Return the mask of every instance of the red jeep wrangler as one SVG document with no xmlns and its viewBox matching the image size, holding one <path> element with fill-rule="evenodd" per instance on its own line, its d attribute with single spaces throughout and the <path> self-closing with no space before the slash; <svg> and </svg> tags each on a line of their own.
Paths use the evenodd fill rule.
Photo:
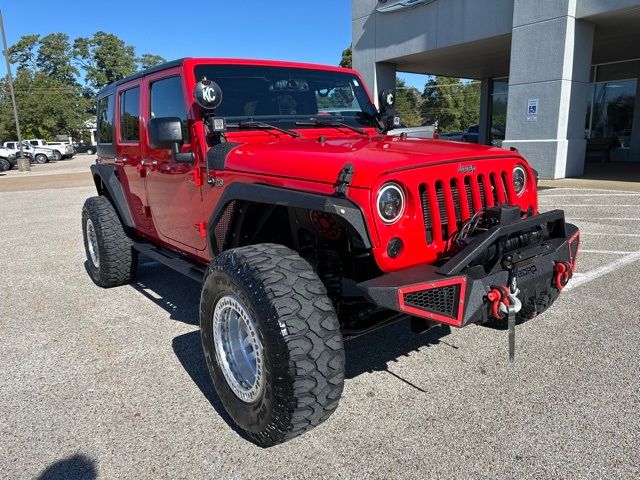
<svg viewBox="0 0 640 480">
<path fill-rule="evenodd" d="M 98 160 L 91 168 L 98 195 L 85 201 L 82 223 L 90 276 L 101 287 L 123 286 L 134 279 L 138 252 L 202 282 L 200 321 L 203 348 L 213 383 L 225 408 L 243 433 L 264 447 L 288 440 L 322 423 L 336 409 L 343 387 L 345 364 L 343 341 L 395 321 L 410 318 L 417 332 L 439 323 L 459 327 L 475 323 L 498 323 L 508 327 L 512 355 L 515 324 L 547 310 L 572 276 L 579 247 L 579 229 L 565 222 L 562 210 L 538 214 L 536 173 L 517 152 L 477 145 L 386 135 L 399 121 L 393 110 L 393 92 L 383 91 L 378 111 L 359 73 L 342 68 L 277 62 L 188 58 L 164 64 L 105 87 L 98 95 Z"/>
</svg>

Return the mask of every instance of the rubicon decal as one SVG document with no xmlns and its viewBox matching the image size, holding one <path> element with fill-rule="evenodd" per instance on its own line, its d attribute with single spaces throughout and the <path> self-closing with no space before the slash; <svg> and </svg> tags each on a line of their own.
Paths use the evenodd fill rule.
<svg viewBox="0 0 640 480">
<path fill-rule="evenodd" d="M 427 5 L 435 2 L 435 0 L 401 0 L 391 3 L 391 4 L 378 7 L 376 10 L 381 13 L 388 13 L 395 12 L 408 9 L 412 9 L 423 5 Z M 386 3 L 386 0 L 383 0 L 382 3 Z"/>
</svg>

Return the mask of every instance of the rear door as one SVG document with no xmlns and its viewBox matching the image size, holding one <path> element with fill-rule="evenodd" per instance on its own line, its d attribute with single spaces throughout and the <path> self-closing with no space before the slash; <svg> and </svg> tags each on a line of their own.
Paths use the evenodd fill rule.
<svg viewBox="0 0 640 480">
<path fill-rule="evenodd" d="M 203 230 L 203 207 L 201 186 L 198 163 L 201 159 L 195 146 L 197 142 L 191 133 L 182 69 L 179 67 L 146 77 L 146 97 L 145 114 L 147 118 L 177 117 L 182 120 L 184 142 L 181 152 L 194 152 L 194 164 L 174 162 L 172 152 L 168 149 L 152 149 L 147 139 L 144 148 L 144 161 L 149 167 L 146 178 L 146 190 L 153 221 L 162 238 L 179 248 L 188 248 L 193 253 L 206 247 L 206 240 Z"/>
<path fill-rule="evenodd" d="M 120 177 L 127 194 L 128 203 L 137 229 L 144 233 L 157 237 L 149 212 L 145 184 L 145 178 L 147 174 L 147 170 L 142 163 L 142 153 L 141 134 L 145 131 L 141 128 L 140 116 L 142 96 L 141 91 L 141 80 L 118 86 L 116 94 L 116 115 L 117 119 L 116 138 L 117 146 L 115 160 L 116 166 L 121 173 Z"/>
</svg>

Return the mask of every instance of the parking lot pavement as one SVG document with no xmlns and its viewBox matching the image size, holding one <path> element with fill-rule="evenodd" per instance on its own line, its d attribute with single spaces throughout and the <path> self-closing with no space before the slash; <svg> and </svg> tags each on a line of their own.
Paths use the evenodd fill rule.
<svg viewBox="0 0 640 480">
<path fill-rule="evenodd" d="M 554 189 L 540 192 L 543 209 L 564 208 L 584 231 L 576 281 L 549 312 L 518 328 L 516 365 L 507 362 L 507 333 L 475 325 L 461 330 L 439 328 L 417 337 L 402 323 L 347 343 L 347 380 L 339 409 L 324 425 L 286 444 L 264 450 L 242 440 L 227 424 L 203 362 L 197 323 L 198 285 L 156 264 L 143 262 L 135 284 L 110 290 L 100 290 L 86 276 L 79 218 L 82 201 L 93 193 L 91 187 L 60 190 L 0 193 L 2 292 L 0 307 L 0 477 L 11 479 L 58 473 L 60 478 L 120 478 L 279 478 L 334 477 L 595 478 L 638 478 L 640 474 L 640 409 L 638 347 L 640 340 L 639 194 L 590 190 Z"/>
<path fill-rule="evenodd" d="M 66 159 L 58 161 L 52 161 L 46 164 L 32 164 L 30 172 L 20 172 L 16 166 L 10 171 L 0 173 L 0 192 L 30 191 L 57 188 L 65 188 L 87 186 L 94 184 L 88 167 L 95 162 L 96 155 L 79 154 L 70 159 Z"/>
</svg>

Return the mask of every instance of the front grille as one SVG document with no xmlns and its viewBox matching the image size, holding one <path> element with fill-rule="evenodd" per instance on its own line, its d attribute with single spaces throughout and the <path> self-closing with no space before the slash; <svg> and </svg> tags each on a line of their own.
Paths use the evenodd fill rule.
<svg viewBox="0 0 640 480">
<path fill-rule="evenodd" d="M 484 208 L 513 202 L 512 194 L 513 190 L 509 188 L 507 172 L 493 172 L 488 175 L 483 174 L 469 175 L 463 177 L 443 180 L 439 179 L 426 183 L 422 183 L 419 188 L 423 214 L 426 240 L 427 244 L 439 243 L 447 240 L 476 212 Z"/>
<path fill-rule="evenodd" d="M 460 285 L 452 285 L 450 286 L 442 287 L 431 289 L 418 291 L 404 294 L 404 303 L 407 306 L 456 319 L 457 317 L 458 300 Z"/>
</svg>

